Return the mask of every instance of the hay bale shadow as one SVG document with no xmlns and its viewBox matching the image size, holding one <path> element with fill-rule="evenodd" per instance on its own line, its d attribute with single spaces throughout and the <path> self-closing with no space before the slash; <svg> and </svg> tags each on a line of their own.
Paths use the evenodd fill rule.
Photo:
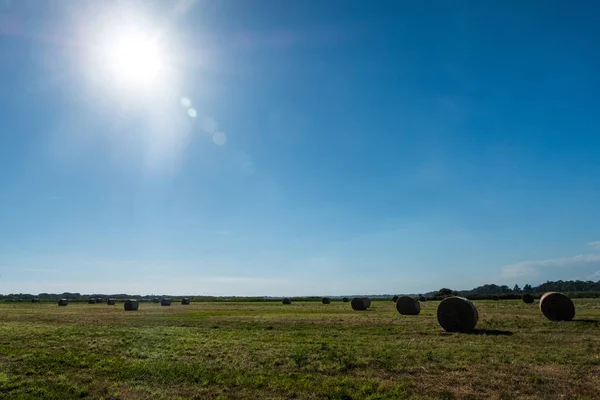
<svg viewBox="0 0 600 400">
<path fill-rule="evenodd" d="M 513 335 L 513 332 L 494 329 L 475 329 L 468 334 L 479 335 L 502 336 L 509 336 Z"/>
</svg>

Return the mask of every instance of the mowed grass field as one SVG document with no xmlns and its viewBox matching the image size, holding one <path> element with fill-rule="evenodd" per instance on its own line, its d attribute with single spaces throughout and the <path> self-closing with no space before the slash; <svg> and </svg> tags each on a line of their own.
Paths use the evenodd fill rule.
<svg viewBox="0 0 600 400">
<path fill-rule="evenodd" d="M 420 316 L 400 316 L 391 301 L 374 301 L 370 311 L 353 312 L 349 304 L 336 301 L 329 305 L 296 302 L 290 306 L 273 303 L 193 303 L 189 306 L 142 303 L 138 312 L 123 312 L 123 302 L 115 306 L 79 304 L 60 307 L 54 304 L 0 304 L 0 399 L 13 399 L 313 399 L 600 399 L 600 299 L 576 299 L 577 319 L 571 322 L 549 322 L 541 315 L 537 304 L 527 305 L 518 300 L 474 302 L 479 312 L 478 331 L 472 334 L 447 333 L 436 323 L 437 302 L 423 302 Z"/>
</svg>

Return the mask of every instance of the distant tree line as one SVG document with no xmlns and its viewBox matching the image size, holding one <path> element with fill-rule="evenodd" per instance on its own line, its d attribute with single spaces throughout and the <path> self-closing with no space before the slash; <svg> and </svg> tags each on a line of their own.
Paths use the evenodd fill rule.
<svg viewBox="0 0 600 400">
<path fill-rule="evenodd" d="M 442 298 L 451 295 L 457 295 L 473 299 L 487 299 L 497 297 L 500 299 L 516 299 L 521 297 L 523 293 L 528 293 L 539 296 L 544 293 L 549 292 L 561 292 L 569 294 L 572 297 L 600 297 L 600 281 L 583 281 L 579 280 L 573 281 L 567 281 L 560 280 L 556 281 L 548 281 L 537 286 L 532 286 L 526 283 L 521 289 L 517 283 L 512 288 L 506 285 L 486 284 L 470 290 L 465 290 L 453 291 L 447 288 L 443 288 L 436 292 L 427 293 L 427 297 L 434 298 Z"/>
<path fill-rule="evenodd" d="M 503 299 L 518 299 L 525 293 L 530 293 L 537 297 L 546 292 L 555 291 L 565 293 L 572 297 L 600 297 L 600 281 L 559 281 L 548 281 L 537 286 L 526 284 L 521 288 L 516 284 L 511 288 L 506 285 L 486 284 L 470 290 L 460 290 L 456 291 L 449 288 L 443 288 L 437 291 L 416 295 L 428 299 L 440 299 L 454 295 L 462 296 L 471 299 L 489 299 L 496 297 Z M 0 295 L 0 301 L 7 302 L 30 302 L 34 297 L 43 302 L 56 301 L 60 298 L 66 298 L 73 302 L 86 301 L 91 298 L 99 297 L 105 300 L 109 297 L 121 300 L 135 298 L 143 302 L 148 302 L 165 297 L 176 299 L 183 297 L 189 297 L 193 302 L 212 301 L 235 301 L 242 302 L 271 301 L 280 301 L 281 297 L 249 297 L 239 296 L 227 297 L 205 296 L 182 296 L 160 295 L 153 294 L 149 295 L 111 294 L 85 294 L 65 292 L 60 294 L 50 293 L 28 294 L 24 293 Z M 293 301 L 321 301 L 321 296 L 308 296 L 306 297 L 289 297 Z M 373 295 L 372 299 L 389 299 L 393 295 L 385 294 L 383 295 Z M 335 301 L 343 296 L 331 296 Z"/>
<path fill-rule="evenodd" d="M 42 302 L 54 302 L 61 298 L 65 298 L 72 302 L 86 302 L 90 299 L 101 298 L 104 302 L 109 298 L 114 298 L 120 301 L 133 298 L 143 302 L 151 302 L 157 299 L 168 298 L 176 300 L 186 297 L 192 301 L 199 302 L 231 301 L 238 302 L 267 302 L 271 301 L 276 302 L 281 302 L 281 297 L 249 296 L 198 296 L 188 295 L 184 296 L 178 295 L 177 296 L 166 294 L 137 295 L 127 294 L 102 294 L 98 293 L 90 294 L 86 294 L 67 292 L 62 293 L 41 293 L 37 294 L 19 293 L 13 293 L 5 295 L 0 295 L 0 301 L 7 302 L 31 302 L 32 299 L 38 299 Z M 294 301 L 321 301 L 322 296 L 305 296 L 303 297 L 289 297 Z M 333 299 L 339 298 L 334 295 Z M 340 300 L 343 297 L 339 296 Z"/>
</svg>

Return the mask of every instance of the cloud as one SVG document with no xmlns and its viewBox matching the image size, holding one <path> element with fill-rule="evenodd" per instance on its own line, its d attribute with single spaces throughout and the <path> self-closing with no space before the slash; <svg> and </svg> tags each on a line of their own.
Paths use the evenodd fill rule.
<svg viewBox="0 0 600 400">
<path fill-rule="evenodd" d="M 540 270 L 555 268 L 569 268 L 585 266 L 591 263 L 600 263 L 600 254 L 582 254 L 569 257 L 559 258 L 544 260 L 530 261 L 526 261 L 508 265 L 502 267 L 502 276 L 505 278 L 512 278 L 536 276 Z"/>
<path fill-rule="evenodd" d="M 386 287 L 382 288 L 380 277 L 352 277 L 326 280 L 314 278 L 305 275 L 292 277 L 276 276 L 263 277 L 211 275 L 189 275 L 184 277 L 168 276 L 159 279 L 155 276 L 140 276 L 134 280 L 125 280 L 121 279 L 104 281 L 98 279 L 54 280 L 2 280 L 4 288 L 0 287 L 0 293 L 61 293 L 65 292 L 92 293 L 126 293 L 132 295 L 160 294 L 179 295 L 246 296 L 286 296 L 365 295 L 398 292 L 399 285 L 403 285 L 402 293 L 420 293 L 422 286 L 433 276 L 417 277 L 407 274 L 394 276 L 386 281 Z"/>
<path fill-rule="evenodd" d="M 198 0 L 181 0 L 176 4 L 174 12 L 177 16 L 185 14 L 189 11 L 194 7 Z"/>
<path fill-rule="evenodd" d="M 247 154 L 243 152 L 239 152 L 236 156 L 236 162 L 238 162 L 240 168 L 245 175 L 250 175 L 254 174 L 255 170 L 253 161 L 251 157 Z"/>
<path fill-rule="evenodd" d="M 595 249 L 596 249 L 600 250 L 600 241 L 595 241 L 588 243 L 588 245 L 594 248 Z"/>
<path fill-rule="evenodd" d="M 286 48 L 304 46 L 328 46 L 335 45 L 346 40 L 349 36 L 349 32 L 337 30 L 329 27 L 315 27 L 308 29 L 282 29 L 263 31 L 262 32 L 246 30 L 236 32 L 232 38 L 231 45 L 232 49 L 250 51 L 263 48 Z"/>
<path fill-rule="evenodd" d="M 45 273 L 48 272 L 48 273 L 52 272 L 56 272 L 60 271 L 58 269 L 46 268 L 25 268 L 24 271 L 29 272 L 41 272 Z"/>
<path fill-rule="evenodd" d="M 240 295 L 259 296 L 272 294 L 277 295 L 300 295 L 301 291 L 297 289 L 298 282 L 289 278 L 216 276 L 209 276 L 191 275 L 184 277 L 175 277 L 163 276 L 160 280 L 158 275 L 150 275 L 145 277 L 140 277 L 136 281 L 122 280 L 106 281 L 86 279 L 71 280 L 15 281 L 5 281 L 6 288 L 10 288 L 10 292 L 37 293 L 58 293 L 67 292 L 90 293 L 126 293 L 134 295 L 151 294 L 192 295 L 206 295 L 225 296 Z"/>
<path fill-rule="evenodd" d="M 167 277 L 164 275 L 149 275 L 145 278 L 152 280 L 157 280 L 164 279 Z"/>
<path fill-rule="evenodd" d="M 598 271 L 597 271 L 587 277 L 587 280 L 590 280 L 595 281 L 600 280 L 600 270 Z"/>
</svg>

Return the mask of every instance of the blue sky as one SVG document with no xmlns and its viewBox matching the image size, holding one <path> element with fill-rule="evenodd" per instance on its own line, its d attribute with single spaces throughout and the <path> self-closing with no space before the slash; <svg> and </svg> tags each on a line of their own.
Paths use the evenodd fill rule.
<svg viewBox="0 0 600 400">
<path fill-rule="evenodd" d="M 600 64 L 598 6 L 592 2 L 528 1 L 515 4 L 482 1 L 378 2 L 293 0 L 112 2 L 4 1 L 0 5 L 0 292 L 107 292 L 237 295 L 299 295 L 424 292 L 445 286 L 460 290 L 486 283 L 522 284 L 558 279 L 600 279 L 600 125 L 598 88 Z"/>
</svg>

